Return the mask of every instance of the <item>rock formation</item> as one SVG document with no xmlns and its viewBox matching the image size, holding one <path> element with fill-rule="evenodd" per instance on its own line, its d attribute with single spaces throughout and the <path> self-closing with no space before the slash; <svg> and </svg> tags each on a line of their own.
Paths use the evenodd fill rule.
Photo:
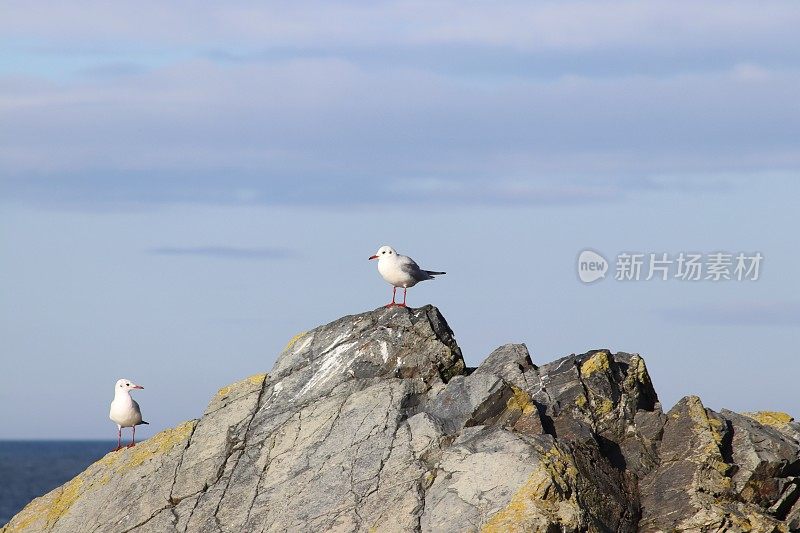
<svg viewBox="0 0 800 533">
<path fill-rule="evenodd" d="M 462 531 L 765 531 L 800 531 L 800 425 L 783 413 L 717 413 L 704 407 L 698 397 L 686 397 L 664 415 L 641 356 L 598 350 L 536 366 L 524 345 L 501 345 L 476 369 L 466 368 L 452 332 L 436 307 L 383 309 L 344 318 L 291 339 L 269 374 L 256 375 L 219 390 L 201 418 L 164 431 L 133 448 L 110 453 L 68 483 L 31 503 L 0 531 L 7 533 L 23 531 L 83 532 Z"/>
</svg>

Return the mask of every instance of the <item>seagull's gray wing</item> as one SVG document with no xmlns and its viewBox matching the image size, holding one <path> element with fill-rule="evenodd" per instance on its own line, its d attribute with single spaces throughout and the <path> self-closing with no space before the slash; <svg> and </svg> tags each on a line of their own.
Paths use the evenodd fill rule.
<svg viewBox="0 0 800 533">
<path fill-rule="evenodd" d="M 408 274 L 417 281 L 433 279 L 433 277 L 419 267 L 415 261 L 409 257 L 405 256 L 398 256 L 399 265 L 402 271 Z"/>
<path fill-rule="evenodd" d="M 134 411 L 138 414 L 139 422 L 135 425 L 142 424 L 146 424 L 146 422 L 143 422 L 141 411 L 139 404 L 134 400 L 132 398 L 131 402 L 132 401 Z"/>
</svg>

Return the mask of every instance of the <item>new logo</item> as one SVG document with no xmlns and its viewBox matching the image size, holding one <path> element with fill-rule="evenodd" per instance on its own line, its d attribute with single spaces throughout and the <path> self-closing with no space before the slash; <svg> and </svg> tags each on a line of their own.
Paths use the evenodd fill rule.
<svg viewBox="0 0 800 533">
<path fill-rule="evenodd" d="M 580 280 L 585 283 L 591 283 L 604 278 L 609 266 L 607 260 L 600 254 L 591 250 L 583 250 L 578 257 L 578 275 Z"/>
</svg>

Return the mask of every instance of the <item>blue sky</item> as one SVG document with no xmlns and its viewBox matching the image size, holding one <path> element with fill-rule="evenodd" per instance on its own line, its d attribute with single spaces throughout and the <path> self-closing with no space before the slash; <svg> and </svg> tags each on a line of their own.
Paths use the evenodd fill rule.
<svg viewBox="0 0 800 533">
<path fill-rule="evenodd" d="M 0 311 L 0 438 L 114 437 L 106 410 L 116 378 L 132 378 L 147 387 L 138 396 L 153 431 L 199 415 L 213 392 L 228 382 L 269 369 L 284 343 L 298 331 L 382 304 L 392 293 L 365 259 L 385 243 L 448 275 L 409 291 L 410 303 L 439 305 L 473 365 L 504 342 L 526 342 L 538 362 L 599 347 L 643 353 L 667 408 L 684 394 L 699 393 L 712 408 L 785 410 L 800 416 L 796 387 L 800 366 L 792 352 L 800 324 L 796 200 L 800 170 L 800 12 L 794 2 L 646 2 L 428 2 L 201 4 L 66 2 L 44 8 L 28 2 L 5 2 L 0 19 Z M 760 251 L 766 259 L 758 282 L 578 282 L 574 262 L 584 247 L 612 257 L 619 252 Z"/>
</svg>

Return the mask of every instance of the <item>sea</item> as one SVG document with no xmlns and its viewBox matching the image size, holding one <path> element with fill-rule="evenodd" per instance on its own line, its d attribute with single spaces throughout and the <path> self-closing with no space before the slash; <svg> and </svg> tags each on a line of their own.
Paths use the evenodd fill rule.
<svg viewBox="0 0 800 533">
<path fill-rule="evenodd" d="M 101 458 L 116 446 L 116 441 L 31 441 L 15 440 L 13 441 L 0 441 L 0 525 L 4 525 L 29 502 L 34 498 L 43 495 L 74 477 L 92 463 Z"/>
</svg>

